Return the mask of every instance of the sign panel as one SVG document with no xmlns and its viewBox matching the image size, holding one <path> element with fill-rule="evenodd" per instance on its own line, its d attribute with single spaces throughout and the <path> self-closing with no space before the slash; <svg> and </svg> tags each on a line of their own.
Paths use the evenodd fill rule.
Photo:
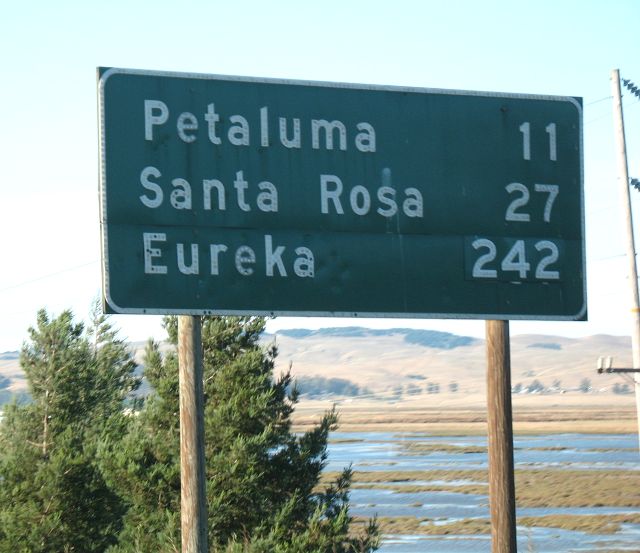
<svg viewBox="0 0 640 553">
<path fill-rule="evenodd" d="M 101 215 L 105 298 L 109 308 L 117 313 L 258 314 L 546 319 L 586 319 L 582 173 L 582 99 L 211 76 L 101 68 L 99 75 L 101 147 Z"/>
</svg>

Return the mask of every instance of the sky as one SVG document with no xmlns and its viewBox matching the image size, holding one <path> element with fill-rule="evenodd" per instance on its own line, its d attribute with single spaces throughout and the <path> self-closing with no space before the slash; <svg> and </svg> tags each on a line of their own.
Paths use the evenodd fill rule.
<svg viewBox="0 0 640 553">
<path fill-rule="evenodd" d="M 513 321 L 511 334 L 534 333 L 574 337 L 602 333 L 628 336 L 631 332 L 630 299 L 621 195 L 616 162 L 610 75 L 617 68 L 623 77 L 640 84 L 639 2 L 635 0 L 437 1 L 326 0 L 322 2 L 183 0 L 179 2 L 115 0 L 109 2 L 25 0 L 6 4 L 0 23 L 0 59 L 3 73 L 0 106 L 0 352 L 20 349 L 40 307 L 55 315 L 68 308 L 84 320 L 101 291 L 98 179 L 99 172 L 96 70 L 99 66 L 339 82 L 583 97 L 584 105 L 584 169 L 587 273 L 589 321 L 585 322 Z M 291 318 L 283 317 L 268 322 L 268 329 L 354 325 L 381 327 L 415 327 L 483 337 L 484 322 L 443 320 Z M 629 92 L 623 98 L 630 176 L 640 177 L 640 103 Z M 164 337 L 159 316 L 118 315 L 112 319 L 130 341 Z M 632 206 L 637 213 L 640 193 L 632 189 Z"/>
</svg>

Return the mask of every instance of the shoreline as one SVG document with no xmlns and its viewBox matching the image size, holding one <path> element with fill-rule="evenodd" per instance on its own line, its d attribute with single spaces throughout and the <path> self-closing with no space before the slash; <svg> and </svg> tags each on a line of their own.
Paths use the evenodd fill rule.
<svg viewBox="0 0 640 553">
<path fill-rule="evenodd" d="M 324 413 L 335 407 L 339 416 L 337 432 L 416 432 L 434 435 L 487 435 L 487 409 L 474 397 L 470 401 L 442 402 L 438 405 L 426 405 L 425 397 L 413 400 L 394 403 L 368 400 L 303 400 L 296 405 L 293 417 L 293 426 L 296 432 L 308 430 L 318 423 Z M 612 406 L 612 396 L 593 396 L 588 403 L 584 397 L 566 397 L 562 403 L 555 396 L 539 396 L 535 398 L 513 398 L 513 429 L 515 435 L 581 433 L 594 434 L 628 434 L 638 432 L 638 419 L 633 401 L 624 401 Z"/>
</svg>

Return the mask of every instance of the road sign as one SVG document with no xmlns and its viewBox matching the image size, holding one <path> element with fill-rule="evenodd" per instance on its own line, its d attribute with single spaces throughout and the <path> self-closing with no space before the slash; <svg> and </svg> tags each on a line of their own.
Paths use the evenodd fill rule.
<svg viewBox="0 0 640 553">
<path fill-rule="evenodd" d="M 118 313 L 263 314 L 541 319 L 586 319 L 582 166 L 582 99 L 572 98 L 258 79 L 101 68 L 99 76 L 102 217 L 104 293 L 109 308 Z"/>
</svg>

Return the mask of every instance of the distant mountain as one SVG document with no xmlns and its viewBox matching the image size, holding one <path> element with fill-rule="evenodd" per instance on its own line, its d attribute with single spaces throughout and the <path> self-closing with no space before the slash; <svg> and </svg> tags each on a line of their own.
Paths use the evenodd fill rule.
<svg viewBox="0 0 640 553">
<path fill-rule="evenodd" d="M 19 359 L 19 352 L 17 351 L 7 351 L 5 352 L 0 352 L 0 360 L 15 360 Z"/>
</svg>

